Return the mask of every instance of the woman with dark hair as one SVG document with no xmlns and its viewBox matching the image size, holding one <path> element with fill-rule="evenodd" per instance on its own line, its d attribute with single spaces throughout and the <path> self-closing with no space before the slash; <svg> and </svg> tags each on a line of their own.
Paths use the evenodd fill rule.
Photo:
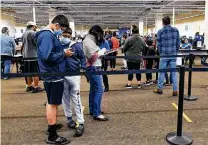
<svg viewBox="0 0 208 145">
<path fill-rule="evenodd" d="M 146 47 L 146 45 L 143 39 L 139 35 L 139 28 L 138 30 L 137 26 L 133 26 L 132 32 L 133 34 L 132 36 L 127 38 L 125 43 L 124 46 L 124 52 L 126 56 L 142 56 L 144 51 Z M 128 70 L 140 70 L 140 66 L 141 60 L 140 58 L 128 58 L 127 60 L 127 64 Z M 128 82 L 126 86 L 124 87 L 128 88 L 132 88 L 132 85 L 131 85 L 133 78 L 133 74 L 129 74 L 128 77 Z M 136 76 L 138 88 L 141 88 L 141 75 L 140 73 L 136 73 Z"/>
<path fill-rule="evenodd" d="M 105 51 L 106 53 L 106 48 L 104 48 L 100 49 L 99 44 L 101 44 L 104 40 L 104 32 L 100 26 L 96 25 L 92 27 L 91 27 L 89 31 L 89 35 L 88 33 L 83 41 L 83 50 L 87 60 L 87 68 L 86 70 L 88 74 L 90 82 L 89 104 L 89 106 L 90 115 L 93 115 L 94 120 L 101 121 L 108 121 L 108 118 L 102 115 L 101 106 L 102 97 L 103 93 L 103 88 L 102 83 L 103 85 L 102 79 L 102 75 L 90 75 L 90 72 L 100 71 L 102 65 L 100 56 L 104 55 Z"/>
</svg>

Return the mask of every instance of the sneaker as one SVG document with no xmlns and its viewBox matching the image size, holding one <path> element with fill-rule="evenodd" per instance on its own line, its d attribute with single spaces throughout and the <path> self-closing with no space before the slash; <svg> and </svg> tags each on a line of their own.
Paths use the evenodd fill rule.
<svg viewBox="0 0 208 145">
<path fill-rule="evenodd" d="M 141 83 L 140 85 L 139 83 L 137 87 L 139 88 L 137 89 L 139 89 L 143 88 L 142 87 Z"/>
<path fill-rule="evenodd" d="M 147 81 L 145 82 L 141 85 L 147 86 L 151 85 L 149 84 L 151 83 Z"/>
<path fill-rule="evenodd" d="M 109 88 L 105 88 L 104 91 L 104 92 L 108 92 L 109 90 Z"/>
<path fill-rule="evenodd" d="M 74 135 L 74 137 L 79 137 L 83 135 L 84 133 L 84 125 L 83 124 L 79 124 Z"/>
<path fill-rule="evenodd" d="M 26 92 L 30 92 L 33 91 L 34 87 L 32 86 L 28 87 L 27 85 Z"/>
<path fill-rule="evenodd" d="M 149 84 L 152 85 L 153 83 L 153 81 L 150 81 Z"/>
<path fill-rule="evenodd" d="M 45 142 L 48 144 L 64 145 L 68 144 L 72 141 L 70 140 L 60 136 L 55 136 L 54 138 L 50 139 L 49 139 Z"/>
<path fill-rule="evenodd" d="M 33 86 L 33 91 L 32 89 L 31 93 L 36 93 L 44 91 L 43 90 L 43 89 L 39 87 L 35 88 Z"/>
<path fill-rule="evenodd" d="M 127 84 L 127 85 L 124 87 L 128 89 L 132 88 L 132 86 Z"/>
<path fill-rule="evenodd" d="M 173 96 L 178 96 L 178 92 L 177 91 L 173 91 Z"/>
<path fill-rule="evenodd" d="M 163 91 L 160 89 L 156 89 L 154 90 L 153 91 L 153 92 L 161 95 L 163 94 Z"/>
<path fill-rule="evenodd" d="M 75 129 L 77 125 L 75 121 L 73 120 L 72 120 L 68 123 L 68 127 L 72 129 Z"/>
<path fill-rule="evenodd" d="M 94 120 L 101 121 L 108 121 L 108 117 L 102 115 L 98 115 L 100 116 L 94 117 L 93 116 Z"/>
<path fill-rule="evenodd" d="M 6 77 L 5 76 L 4 80 L 8 80 L 10 78 Z"/>
</svg>

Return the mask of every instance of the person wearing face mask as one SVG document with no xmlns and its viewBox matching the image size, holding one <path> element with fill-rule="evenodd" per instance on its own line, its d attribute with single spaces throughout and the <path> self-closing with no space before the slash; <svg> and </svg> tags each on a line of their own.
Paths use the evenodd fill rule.
<svg viewBox="0 0 208 145">
<path fill-rule="evenodd" d="M 37 49 L 38 60 L 39 70 L 42 73 L 51 73 L 66 72 L 66 67 L 64 67 L 65 62 L 67 57 L 73 56 L 71 55 L 74 53 L 69 50 L 71 49 L 63 49 L 61 43 L 58 38 L 57 36 L 63 33 L 61 32 L 63 31 L 69 27 L 69 22 L 65 15 L 57 15 L 51 22 L 50 24 L 40 31 L 36 33 Z M 62 99 L 64 87 L 64 80 L 63 82 L 64 77 L 60 77 L 55 75 L 51 76 L 43 77 L 42 78 L 44 81 L 44 86 L 47 96 L 46 115 L 48 123 L 48 138 L 46 142 L 48 144 L 57 144 L 61 145 L 69 143 L 70 141 L 69 139 L 62 137 L 57 134 L 57 123 L 56 125 L 57 120 L 58 106 L 62 104 Z"/>
<path fill-rule="evenodd" d="M 66 76 L 64 79 L 64 91 L 62 101 L 65 115 L 67 119 L 68 125 L 68 127 L 72 129 L 76 129 L 74 136 L 77 137 L 82 136 L 84 132 L 84 118 L 83 111 L 80 94 L 80 90 L 81 76 Z M 77 43 L 70 40 L 72 33 L 72 32 L 71 28 L 69 28 L 64 31 L 62 35 L 61 42 L 63 49 L 66 49 L 70 47 L 73 54 L 71 57 L 66 58 L 66 71 L 69 72 L 80 72 L 81 69 L 85 71 L 86 65 L 86 60 L 83 51 L 82 46 L 82 42 L 77 42 Z M 72 112 L 71 101 L 74 108 L 78 124 L 78 128 L 77 126 L 76 122 L 72 119 Z"/>
<path fill-rule="evenodd" d="M 22 46 L 23 58 L 37 58 L 37 48 L 35 38 L 36 27 L 36 23 L 31 21 L 30 20 L 27 24 L 27 28 L 25 32 L 23 33 L 22 38 Z M 27 77 L 26 86 L 27 84 L 26 91 L 28 92 L 37 93 L 42 91 L 44 90 L 39 87 L 39 77 L 37 76 L 35 77 Z M 27 73 L 37 73 L 38 71 L 38 60 L 36 59 L 34 60 L 25 60 L 24 63 L 24 72 Z"/>
<path fill-rule="evenodd" d="M 89 77 L 90 86 L 89 101 L 89 107 L 90 115 L 92 115 L 94 119 L 94 120 L 101 121 L 108 121 L 108 119 L 106 116 L 102 115 L 101 106 L 102 99 L 104 88 L 103 90 L 102 75 L 91 75 L 90 73 L 92 72 L 101 71 L 101 67 L 102 65 L 100 56 L 104 55 L 107 50 L 106 48 L 102 48 L 102 50 L 99 46 L 100 42 L 103 42 L 104 36 L 103 38 L 104 32 L 100 26 L 96 25 L 92 27 L 91 27 L 89 31 L 89 35 L 88 33 L 83 41 L 83 50 L 87 60 L 87 66 L 86 70 Z"/>
<path fill-rule="evenodd" d="M 3 27 L 2 29 L 2 33 L 0 37 L 1 39 L 1 58 L 4 59 L 2 58 L 7 58 L 13 56 L 15 52 L 15 43 L 14 38 L 13 40 L 10 36 L 9 38 L 9 29 L 7 27 Z M 4 60 L 3 63 L 4 66 L 2 74 L 3 73 L 10 73 L 11 61 L 12 60 Z M 3 80 L 4 79 L 6 80 L 10 78 L 6 77 L 3 77 L 3 75 L 1 75 Z"/>
</svg>

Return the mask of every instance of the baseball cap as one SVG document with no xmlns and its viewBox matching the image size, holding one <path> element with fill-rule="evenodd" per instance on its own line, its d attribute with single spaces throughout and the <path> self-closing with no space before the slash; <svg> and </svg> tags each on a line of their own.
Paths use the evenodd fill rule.
<svg viewBox="0 0 208 145">
<path fill-rule="evenodd" d="M 29 21 L 27 24 L 27 26 L 36 26 L 36 23 L 32 21 Z"/>
</svg>

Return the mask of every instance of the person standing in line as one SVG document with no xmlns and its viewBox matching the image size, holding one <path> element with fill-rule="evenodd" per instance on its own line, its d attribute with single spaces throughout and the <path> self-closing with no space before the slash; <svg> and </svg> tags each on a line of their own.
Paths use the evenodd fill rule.
<svg viewBox="0 0 208 145">
<path fill-rule="evenodd" d="M 127 38 L 127 34 L 125 32 L 122 37 L 121 46 L 122 52 L 124 55 L 125 56 L 123 48 L 126 40 Z M 123 69 L 127 69 L 127 62 L 125 58 L 124 57 L 123 62 L 124 66 L 120 68 Z"/>
<path fill-rule="evenodd" d="M 103 42 L 101 42 L 98 44 L 100 48 L 100 49 L 107 48 L 105 49 L 109 51 L 110 50 L 110 46 L 108 41 L 103 38 Z M 103 80 L 104 88 L 105 86 L 104 92 L 108 92 L 109 90 L 108 76 L 107 75 L 103 75 Z M 108 65 L 108 60 L 103 57 L 102 60 L 102 65 L 101 69 L 105 71 L 107 71 Z"/>
<path fill-rule="evenodd" d="M 87 66 L 86 70 L 88 74 L 90 82 L 89 104 L 89 114 L 93 116 L 94 120 L 101 121 L 108 121 L 108 117 L 104 116 L 101 109 L 102 95 L 103 97 L 102 75 L 91 75 L 90 73 L 92 72 L 101 71 L 101 67 L 102 65 L 100 56 L 104 55 L 107 50 L 108 49 L 104 48 L 100 49 L 101 48 L 97 45 L 101 42 L 103 42 L 104 37 L 104 33 L 101 27 L 97 25 L 91 27 L 89 31 L 83 42 L 83 47 L 84 53 L 86 57 L 87 61 Z"/>
<path fill-rule="evenodd" d="M 27 24 L 27 28 L 25 32 L 23 33 L 22 38 L 22 46 L 23 58 L 37 58 L 37 46 L 35 40 L 36 25 L 36 23 L 31 21 L 30 20 Z M 28 92 L 37 93 L 42 91 L 44 90 L 39 87 L 39 76 L 35 76 L 37 77 L 26 77 L 27 81 L 26 80 L 27 85 L 26 90 Z M 38 73 L 38 60 L 36 59 L 34 60 L 24 60 L 24 72 L 27 73 Z"/>
<path fill-rule="evenodd" d="M 133 35 L 127 38 L 124 45 L 124 53 L 125 53 L 127 57 L 136 56 L 142 56 L 145 50 L 146 46 L 145 42 L 144 41 L 139 35 L 139 29 L 134 24 L 132 31 Z M 127 64 L 128 70 L 140 70 L 140 66 L 141 60 L 140 58 L 127 58 Z M 128 77 L 128 82 L 126 86 L 124 87 L 128 88 L 132 88 L 132 86 L 133 74 L 129 74 Z M 141 73 L 136 73 L 137 85 L 138 88 L 142 88 L 141 83 Z"/>
<path fill-rule="evenodd" d="M 115 31 L 114 33 L 113 31 L 113 37 L 111 38 L 112 46 L 112 50 L 118 49 L 119 47 L 119 41 L 116 36 L 117 36 Z M 116 70 L 115 69 L 116 63 L 116 57 L 115 59 L 111 59 L 110 64 L 112 71 Z M 114 52 L 113 51 L 112 56 L 117 56 L 117 53 L 119 52 Z"/>
<path fill-rule="evenodd" d="M 3 27 L 1 33 L 2 31 L 1 37 L 0 35 L 1 41 L 1 57 L 2 59 L 7 58 L 8 58 L 12 57 L 15 53 L 15 42 L 13 38 L 9 37 L 9 31 L 8 27 Z M 4 66 L 3 71 L 4 74 L 9 73 L 10 73 L 11 65 L 11 60 L 4 60 L 3 63 Z M 10 78 L 8 77 L 3 77 L 1 73 L 1 75 L 2 79 L 7 80 Z"/>
<path fill-rule="evenodd" d="M 63 31 L 69 27 L 69 22 L 67 18 L 63 15 L 57 15 L 51 22 L 50 24 L 40 31 L 36 33 L 37 46 L 38 50 L 37 52 L 38 56 L 38 61 L 39 69 L 41 73 L 53 73 L 64 72 L 66 71 L 65 62 L 66 57 L 72 56 L 73 53 L 68 49 L 62 49 L 62 46 L 59 39 L 57 35 L 61 35 Z M 61 145 L 69 143 L 70 141 L 69 139 L 62 137 L 57 134 L 57 123 L 56 125 L 57 120 L 58 106 L 62 104 L 62 99 L 64 87 L 63 77 L 59 77 L 59 76 L 54 75 L 52 76 L 42 77 L 44 81 L 44 86 L 47 96 L 46 115 L 48 123 L 48 134 L 49 132 L 48 138 L 46 142 L 48 144 L 57 144 Z"/>
<path fill-rule="evenodd" d="M 72 129 L 76 129 L 74 136 L 77 137 L 82 136 L 84 133 L 84 117 L 80 94 L 81 76 L 66 76 L 64 79 L 64 89 L 62 101 L 65 115 L 67 119 L 68 125 L 68 127 Z M 82 45 L 83 47 L 82 42 L 75 42 L 71 41 L 72 32 L 71 28 L 68 28 L 63 32 L 61 40 L 62 48 L 64 49 L 71 48 L 72 53 L 74 54 L 70 57 L 66 58 L 66 71 L 69 72 L 79 72 L 86 69 L 86 60 L 84 55 Z M 74 108 L 78 124 L 78 128 L 77 126 L 76 122 L 72 119 L 72 110 L 71 101 Z"/>
<path fill-rule="evenodd" d="M 180 37 L 178 29 L 171 26 L 170 23 L 171 21 L 169 16 L 167 16 L 162 19 L 164 27 L 158 31 L 157 38 L 157 47 L 161 56 L 168 56 L 177 55 L 178 52 L 180 47 Z M 169 63 L 170 68 L 176 68 L 176 58 L 170 57 L 168 58 L 160 58 L 159 70 L 160 69 L 166 69 L 168 66 Z M 163 91 L 162 91 L 165 75 L 165 74 L 166 73 L 163 72 L 159 73 L 159 74 L 157 90 L 156 88 L 153 92 L 159 94 L 163 94 Z M 178 95 L 177 73 L 175 72 L 170 72 L 172 73 L 172 77 L 173 89 L 173 96 L 177 96 Z"/>
</svg>

